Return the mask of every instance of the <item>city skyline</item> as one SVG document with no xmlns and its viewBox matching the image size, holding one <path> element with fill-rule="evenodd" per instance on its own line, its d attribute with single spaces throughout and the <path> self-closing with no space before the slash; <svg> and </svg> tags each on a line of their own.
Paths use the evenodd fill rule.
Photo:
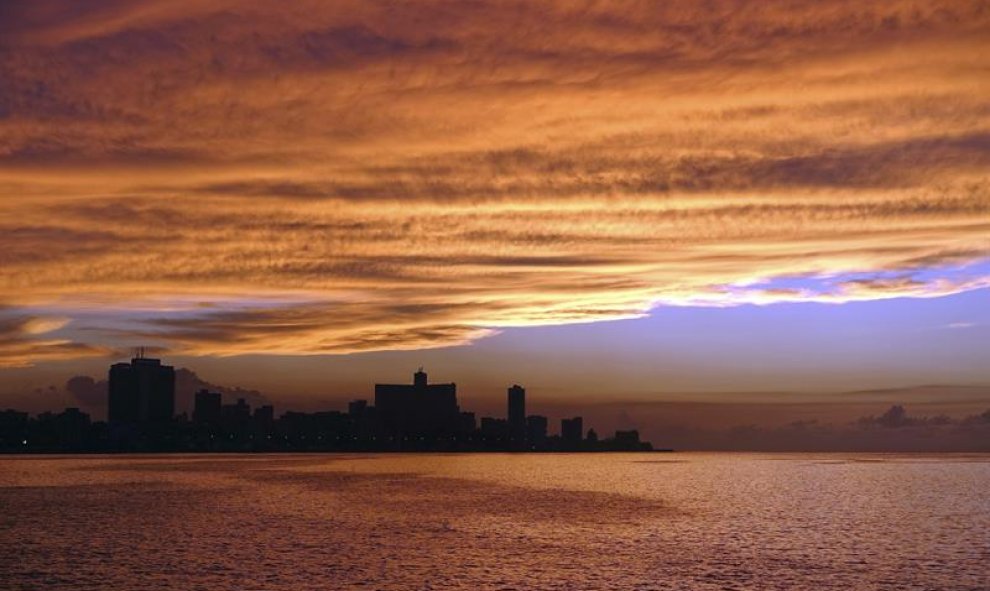
<svg viewBox="0 0 990 591">
<path fill-rule="evenodd" d="M 173 368 L 145 355 L 140 347 L 134 360 L 112 364 L 107 381 L 78 375 L 65 384 L 73 399 L 61 413 L 54 407 L 32 413 L 10 408 L 0 413 L 8 431 L 36 441 L 33 448 L 21 448 L 21 436 L 2 438 L 9 451 L 210 451 L 387 451 L 367 437 L 408 432 L 431 441 L 439 434 L 453 434 L 461 451 L 520 451 L 519 442 L 546 442 L 529 446 L 528 451 L 612 451 L 637 449 L 641 441 L 663 441 L 661 449 L 767 451 L 986 451 L 990 442 L 990 406 L 983 403 L 980 388 L 942 386 L 847 392 L 839 405 L 827 397 L 795 403 L 792 394 L 765 395 L 759 402 L 727 402 L 690 395 L 682 401 L 649 402 L 615 401 L 608 404 L 585 405 L 569 400 L 538 399 L 536 416 L 527 414 L 526 389 L 516 383 L 506 388 L 495 407 L 469 394 L 471 412 L 459 407 L 456 383 L 429 384 L 422 366 L 414 374 L 412 384 L 373 383 L 372 391 L 334 399 L 310 400 L 305 407 L 282 406 L 260 392 L 211 384 L 186 368 Z M 158 432 L 163 430 L 182 441 L 135 447 L 111 435 L 128 423 Z M 215 448 L 194 436 L 204 425 L 236 437 L 228 447 Z M 304 434 L 322 439 L 359 436 L 351 447 L 307 446 L 292 436 Z M 253 438 L 269 432 L 287 440 L 280 446 L 255 447 L 243 441 L 246 432 Z M 56 432 L 71 433 L 73 443 L 59 442 Z M 552 429 L 548 416 L 559 418 L 559 430 Z M 927 402 L 934 397 L 947 401 L 937 405 Z M 355 420 L 364 415 L 364 426 L 359 429 Z M 420 451 L 439 451 L 426 443 Z"/>
<path fill-rule="evenodd" d="M 203 387 L 195 390 L 191 411 L 176 407 L 176 368 L 146 356 L 142 347 L 130 361 L 112 364 L 103 391 L 107 409 L 105 421 L 94 421 L 77 407 L 70 407 L 58 413 L 46 412 L 34 416 L 15 409 L 0 410 L 0 453 L 241 452 L 359 451 L 370 452 L 558 452 L 655 451 L 651 443 L 642 441 L 637 429 L 616 430 L 613 436 L 600 437 L 594 426 L 585 431 L 582 416 L 561 418 L 559 432 L 551 432 L 548 416 L 527 413 L 525 389 L 517 384 L 507 387 L 503 416 L 481 416 L 458 405 L 456 383 L 429 383 L 428 374 L 420 367 L 409 384 L 374 383 L 374 398 L 349 400 L 345 410 L 326 409 L 309 413 L 288 410 L 278 414 L 271 403 L 254 407 L 242 396 L 226 401 L 222 392 Z"/>
<path fill-rule="evenodd" d="M 987 13 L 979 2 L 839 1 L 802 7 L 762 2 L 574 4 L 477 2 L 471 10 L 432 0 L 412 4 L 222 1 L 99 2 L 82 10 L 68 0 L 4 3 L 0 15 L 0 314 L 0 406 L 39 411 L 73 405 L 72 379 L 102 379 L 102 367 L 140 345 L 211 383 L 260 393 L 282 407 L 316 408 L 361 392 L 373 378 L 398 379 L 423 364 L 462 384 L 478 407 L 496 406 L 506 376 L 537 389 L 555 407 L 595 407 L 596 420 L 652 425 L 665 416 L 683 427 L 719 430 L 733 417 L 774 428 L 812 416 L 843 423 L 899 405 L 961 420 L 990 406 L 990 177 L 990 86 L 985 75 Z"/>
</svg>

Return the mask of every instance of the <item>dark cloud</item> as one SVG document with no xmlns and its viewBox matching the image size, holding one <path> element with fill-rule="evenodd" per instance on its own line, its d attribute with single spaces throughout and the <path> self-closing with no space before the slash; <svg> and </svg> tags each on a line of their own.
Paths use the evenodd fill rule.
<svg viewBox="0 0 990 591">
<path fill-rule="evenodd" d="M 97 381 L 93 378 L 89 376 L 74 376 L 66 381 L 65 390 L 78 402 L 81 407 L 92 410 L 102 410 L 105 414 L 108 394 L 107 391 L 107 383 L 105 380 Z"/>
</svg>

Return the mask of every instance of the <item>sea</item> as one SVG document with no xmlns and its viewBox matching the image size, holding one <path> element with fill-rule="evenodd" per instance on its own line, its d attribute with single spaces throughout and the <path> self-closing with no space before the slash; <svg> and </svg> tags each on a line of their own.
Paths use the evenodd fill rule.
<svg viewBox="0 0 990 591">
<path fill-rule="evenodd" d="M 0 590 L 165 590 L 532 590 L 990 590 L 990 455 L 658 453 L 600 454 L 425 454 L 0 456 Z"/>
</svg>

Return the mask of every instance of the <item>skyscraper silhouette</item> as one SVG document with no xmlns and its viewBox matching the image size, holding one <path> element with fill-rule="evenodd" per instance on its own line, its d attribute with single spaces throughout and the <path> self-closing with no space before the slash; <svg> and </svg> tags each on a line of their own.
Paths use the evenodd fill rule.
<svg viewBox="0 0 990 591">
<path fill-rule="evenodd" d="M 524 444 L 526 439 L 526 420 L 525 389 L 518 385 L 514 385 L 507 389 L 507 415 L 509 434 L 512 441 L 520 444 Z"/>
<path fill-rule="evenodd" d="M 206 389 L 201 389 L 195 393 L 193 418 L 196 423 L 210 425 L 214 427 L 220 425 L 222 400 L 220 392 L 212 392 Z"/>
<path fill-rule="evenodd" d="M 573 448 L 577 448 L 581 444 L 583 437 L 583 421 L 582 417 L 574 417 L 570 419 L 562 419 L 561 424 L 561 438 L 564 445 Z"/>
<path fill-rule="evenodd" d="M 175 400 L 175 374 L 173 366 L 162 365 L 160 360 L 141 357 L 135 357 L 128 363 L 119 363 L 112 365 L 109 371 L 108 400 L 108 419 L 110 423 L 165 423 L 171 420 L 174 414 Z"/>
<path fill-rule="evenodd" d="M 544 444 L 548 436 L 548 421 L 547 417 L 538 415 L 531 415 L 526 418 L 527 434 L 528 443 L 532 446 L 540 446 Z"/>
<path fill-rule="evenodd" d="M 442 384 L 429 384 L 427 374 L 421 369 L 414 374 L 413 384 L 375 384 L 375 407 L 387 432 L 399 435 L 422 435 L 433 436 L 457 433 L 461 418 L 456 396 L 456 385 L 452 383 Z"/>
</svg>

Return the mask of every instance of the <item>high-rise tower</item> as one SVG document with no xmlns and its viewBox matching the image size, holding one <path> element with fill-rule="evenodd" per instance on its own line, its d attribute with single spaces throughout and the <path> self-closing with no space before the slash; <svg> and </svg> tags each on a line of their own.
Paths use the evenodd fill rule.
<svg viewBox="0 0 990 591">
<path fill-rule="evenodd" d="M 458 432 L 460 410 L 457 403 L 455 383 L 430 384 L 426 373 L 420 368 L 414 375 L 413 384 L 375 384 L 375 408 L 386 430 L 392 434 L 433 436 L 448 435 Z"/>
<path fill-rule="evenodd" d="M 161 360 L 139 357 L 132 358 L 131 363 L 119 363 L 112 365 L 109 371 L 108 398 L 108 422 L 113 423 L 162 423 L 170 421 L 174 415 L 175 403 L 175 374 L 173 366 L 162 365 Z"/>
<path fill-rule="evenodd" d="M 513 440 L 522 441 L 526 439 L 526 418 L 525 395 L 525 389 L 518 385 L 514 385 L 507 389 L 507 417 L 510 436 Z"/>
</svg>

